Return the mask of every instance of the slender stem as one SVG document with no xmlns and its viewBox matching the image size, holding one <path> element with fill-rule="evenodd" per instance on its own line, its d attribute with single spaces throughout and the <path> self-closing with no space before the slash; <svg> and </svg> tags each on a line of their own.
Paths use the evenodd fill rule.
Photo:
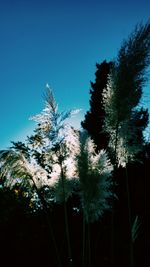
<svg viewBox="0 0 150 267">
<path fill-rule="evenodd" d="M 66 238 L 67 240 L 68 253 L 69 263 L 69 267 L 72 267 L 73 265 L 72 258 L 72 254 L 70 240 L 69 228 L 68 221 L 67 207 L 65 199 L 65 179 L 64 175 L 63 170 L 62 162 L 60 162 L 61 170 L 61 178 L 62 182 L 63 196 L 64 211 L 65 221 Z"/>
<path fill-rule="evenodd" d="M 127 165 L 125 169 L 126 171 L 126 182 L 127 198 L 128 211 L 129 227 L 129 232 L 130 230 L 129 236 L 130 240 L 129 238 L 130 246 L 130 266 L 133 267 L 134 267 L 134 253 L 133 249 L 132 234 L 132 228 L 131 215 L 131 211 L 130 198 L 129 185 L 128 176 Z"/>
<path fill-rule="evenodd" d="M 114 176 L 112 182 L 112 190 L 114 194 L 115 188 L 115 179 L 114 181 L 115 177 L 117 168 L 117 153 L 118 137 L 119 123 L 117 119 L 116 129 L 115 136 L 115 140 L 114 157 Z M 114 238 L 114 218 L 115 214 L 114 205 L 115 207 L 114 203 L 114 199 L 112 199 L 112 213 L 111 222 L 112 226 L 111 237 L 111 262 L 113 267 L 114 263 L 114 249 L 115 245 Z"/>
<path fill-rule="evenodd" d="M 61 262 L 59 254 L 57 245 L 53 229 L 52 228 L 51 220 L 50 219 L 47 208 L 46 202 L 44 198 L 40 192 L 39 191 L 33 178 L 31 178 L 33 182 L 34 186 L 34 187 L 36 190 L 38 196 L 41 201 L 41 202 L 43 206 L 43 210 L 45 214 L 47 222 L 50 232 L 51 237 L 54 245 L 56 255 L 58 266 L 61 267 Z"/>
<path fill-rule="evenodd" d="M 47 212 L 45 212 L 47 221 L 50 231 L 50 232 L 54 246 L 56 254 L 58 265 L 59 267 L 63 266 L 61 264 L 61 262 L 58 250 L 56 241 L 54 233 L 52 227 L 49 216 L 48 216 Z"/>
<path fill-rule="evenodd" d="M 88 266 L 91 267 L 91 248 L 90 235 L 90 224 L 88 221 L 87 226 L 87 228 L 88 240 L 87 239 L 88 243 Z"/>
<path fill-rule="evenodd" d="M 114 263 L 114 200 L 112 200 L 112 209 L 111 224 L 111 229 L 112 227 L 111 232 L 111 262 L 113 267 Z M 113 188 L 113 189 L 112 189 L 114 193 L 114 181 L 113 182 L 113 186 L 112 184 Z"/>
<path fill-rule="evenodd" d="M 115 144 L 114 155 L 115 158 L 114 159 L 114 169 L 117 169 L 117 152 L 118 138 L 119 124 L 118 120 L 116 126 L 115 140 Z"/>
<path fill-rule="evenodd" d="M 90 223 L 88 219 L 86 223 L 86 221 L 84 216 L 84 212 L 83 214 L 83 240 L 82 257 L 82 267 L 86 266 L 91 267 L 91 249 L 90 232 Z"/>
<path fill-rule="evenodd" d="M 83 242 L 82 255 L 82 267 L 86 266 L 85 265 L 85 222 L 84 213 L 83 215 Z"/>
</svg>

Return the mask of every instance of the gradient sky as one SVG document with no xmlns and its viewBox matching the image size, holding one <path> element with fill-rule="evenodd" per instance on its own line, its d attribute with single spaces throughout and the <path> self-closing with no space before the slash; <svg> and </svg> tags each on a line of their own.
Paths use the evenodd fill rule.
<svg viewBox="0 0 150 267">
<path fill-rule="evenodd" d="M 0 149 L 5 148 L 9 145 L 10 140 L 23 140 L 25 136 L 30 135 L 35 125 L 33 122 L 29 121 L 29 117 L 38 113 L 42 110 L 44 102 L 43 95 L 46 83 L 52 87 L 57 101 L 61 110 L 66 110 L 74 108 L 81 108 L 82 112 L 76 119 L 78 122 L 89 108 L 89 98 L 90 80 L 94 81 L 95 63 L 99 63 L 105 59 L 110 60 L 116 57 L 119 48 L 123 39 L 128 37 L 138 22 L 146 22 L 150 17 L 150 0 L 131 0 L 133 1 L 107 0 L 103 1 L 99 0 L 53 0 L 0 0 Z M 148 92 L 150 85 L 147 85 L 144 94 L 146 106 L 149 106 Z"/>
</svg>

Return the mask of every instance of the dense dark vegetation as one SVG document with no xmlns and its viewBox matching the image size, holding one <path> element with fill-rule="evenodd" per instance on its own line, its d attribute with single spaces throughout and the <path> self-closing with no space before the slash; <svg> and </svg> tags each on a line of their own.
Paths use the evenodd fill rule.
<svg viewBox="0 0 150 267">
<path fill-rule="evenodd" d="M 20 192 L 16 194 L 14 191 L 0 189 L 0 222 L 1 258 L 2 266 L 9 266 L 15 264 L 15 266 L 57 266 L 56 254 L 52 240 L 49 231 L 48 225 L 43 211 L 31 212 L 28 200 L 24 198 Z M 134 164 L 129 166 L 130 186 L 132 214 L 133 218 L 138 215 L 140 222 L 140 226 L 138 236 L 134 244 L 135 266 L 139 267 L 143 266 L 148 267 L 150 264 L 149 254 L 150 240 L 150 207 L 149 209 L 150 197 L 149 191 L 150 185 L 149 173 L 150 153 L 149 158 L 145 158 L 144 163 Z M 121 167 L 117 174 L 117 185 L 116 189 L 117 197 L 115 201 L 115 240 L 114 244 L 115 262 L 115 266 L 129 266 L 129 244 L 128 235 L 129 231 L 128 214 L 126 201 L 125 182 L 125 172 Z M 110 257 L 111 253 L 110 249 L 111 239 L 111 212 L 106 212 L 102 220 L 91 224 L 91 256 L 92 266 L 111 266 Z M 72 207 L 79 205 L 79 199 L 75 194 L 67 202 L 68 209 L 69 227 L 71 238 L 71 243 L 73 254 L 74 266 L 81 266 L 82 253 L 82 214 L 75 212 Z M 49 208 L 49 215 L 52 221 L 52 225 L 61 258 L 62 266 L 67 266 L 67 250 L 66 246 L 63 215 L 63 209 L 62 205 L 54 204 L 52 208 Z M 149 144 L 146 150 L 150 150 Z"/>
</svg>

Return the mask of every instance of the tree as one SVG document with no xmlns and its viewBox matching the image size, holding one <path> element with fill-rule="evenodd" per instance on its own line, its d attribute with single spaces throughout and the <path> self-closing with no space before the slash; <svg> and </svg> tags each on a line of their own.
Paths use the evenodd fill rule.
<svg viewBox="0 0 150 267">
<path fill-rule="evenodd" d="M 90 109 L 91 110 L 86 113 L 84 121 L 81 122 L 82 127 L 88 132 L 94 142 L 96 146 L 96 150 L 100 152 L 100 149 L 106 149 L 108 142 L 108 137 L 105 131 L 105 133 L 104 134 L 103 128 L 105 113 L 103 106 L 102 99 L 103 101 L 103 89 L 106 88 L 108 79 L 108 75 L 110 72 L 112 66 L 112 62 L 108 62 L 104 61 L 100 64 L 96 64 L 97 71 L 96 69 L 95 75 L 96 77 L 95 82 L 91 82 L 91 86 L 90 93 L 91 96 L 90 101 Z"/>
</svg>

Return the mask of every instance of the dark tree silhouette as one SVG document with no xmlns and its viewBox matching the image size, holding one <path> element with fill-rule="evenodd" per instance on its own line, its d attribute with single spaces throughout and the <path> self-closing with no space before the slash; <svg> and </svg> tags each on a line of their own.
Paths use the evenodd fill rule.
<svg viewBox="0 0 150 267">
<path fill-rule="evenodd" d="M 109 72 L 110 74 L 111 65 L 112 67 L 112 62 L 108 62 L 104 61 L 100 64 L 96 64 L 97 71 L 96 69 L 95 75 L 96 77 L 95 82 L 91 82 L 91 86 L 90 93 L 91 96 L 90 101 L 90 109 L 85 115 L 85 119 L 81 123 L 82 127 L 87 130 L 89 134 L 93 140 L 96 146 L 96 150 L 98 151 L 107 147 L 108 139 L 107 135 L 103 131 L 103 123 L 105 114 L 102 101 L 103 96 L 102 98 L 103 89 L 106 88 L 108 77 Z"/>
</svg>

